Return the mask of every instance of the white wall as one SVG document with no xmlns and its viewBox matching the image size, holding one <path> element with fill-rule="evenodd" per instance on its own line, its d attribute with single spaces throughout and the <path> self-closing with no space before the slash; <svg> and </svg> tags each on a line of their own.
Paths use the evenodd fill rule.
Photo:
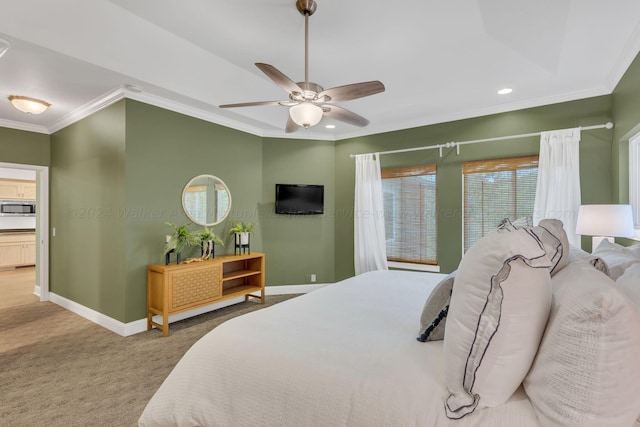
<svg viewBox="0 0 640 427">
<path fill-rule="evenodd" d="M 7 178 L 27 180 L 34 180 L 35 182 L 36 176 L 36 171 L 32 170 L 5 168 L 0 167 L 0 178 Z"/>
</svg>

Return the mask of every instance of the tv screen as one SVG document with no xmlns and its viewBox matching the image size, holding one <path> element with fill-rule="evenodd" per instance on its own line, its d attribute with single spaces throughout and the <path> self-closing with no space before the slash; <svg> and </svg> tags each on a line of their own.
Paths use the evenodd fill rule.
<svg viewBox="0 0 640 427">
<path fill-rule="evenodd" d="M 275 208 L 277 214 L 291 214 L 296 215 L 323 214 L 324 196 L 324 185 L 284 184 L 276 184 Z"/>
</svg>

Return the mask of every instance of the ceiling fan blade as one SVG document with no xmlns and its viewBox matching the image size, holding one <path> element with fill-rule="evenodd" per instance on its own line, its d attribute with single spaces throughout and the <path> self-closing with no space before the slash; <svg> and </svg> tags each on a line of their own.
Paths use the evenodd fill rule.
<svg viewBox="0 0 640 427">
<path fill-rule="evenodd" d="M 284 74 L 277 69 L 271 65 L 263 63 L 255 63 L 256 66 L 273 81 L 278 85 L 290 93 L 296 92 L 301 94 L 304 93 L 303 89 L 301 88 L 294 82 Z"/>
<path fill-rule="evenodd" d="M 357 114 L 343 108 L 333 105 L 328 106 L 323 106 L 324 114 L 325 116 L 357 126 L 361 127 L 365 127 L 369 124 L 369 120 Z"/>
<path fill-rule="evenodd" d="M 226 108 L 243 107 L 254 106 L 275 105 L 282 105 L 279 103 L 284 102 L 288 102 L 286 101 L 259 101 L 257 102 L 251 102 L 241 103 L 229 104 L 219 105 L 219 108 Z"/>
<path fill-rule="evenodd" d="M 335 87 L 325 90 L 318 94 L 318 98 L 325 96 L 329 97 L 330 99 L 326 101 L 331 103 L 345 101 L 368 96 L 382 92 L 384 92 L 385 88 L 384 84 L 379 81 L 370 81 Z"/>
<path fill-rule="evenodd" d="M 299 126 L 292 120 L 290 116 L 289 115 L 285 129 L 285 133 L 291 133 L 297 131 L 299 128 Z"/>
</svg>

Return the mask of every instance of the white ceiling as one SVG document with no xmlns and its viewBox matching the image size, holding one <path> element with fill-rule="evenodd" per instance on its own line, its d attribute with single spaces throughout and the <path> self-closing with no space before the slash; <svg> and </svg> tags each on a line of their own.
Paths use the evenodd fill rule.
<svg viewBox="0 0 640 427">
<path fill-rule="evenodd" d="M 611 93 L 640 48 L 640 3 L 636 0 L 453 0 L 447 1 L 425 0 L 384 1 L 380 0 L 316 0 L 319 9 L 310 19 L 310 79 L 326 88 L 363 81 L 380 80 L 387 86 L 384 93 L 338 104 L 371 120 L 369 127 L 361 128 L 337 122 L 334 130 L 323 126 L 332 122 L 326 118 L 316 127 L 284 135 L 287 107 L 273 106 L 220 109 L 217 105 L 237 102 L 286 100 L 287 94 L 253 66 L 256 61 L 271 64 L 295 81 L 304 81 L 304 19 L 295 8 L 295 0 L 162 0 L 3 0 L 0 18 L 0 34 L 13 45 L 0 60 L 0 126 L 51 133 L 125 96 L 262 136 L 305 138 L 334 140 L 513 110 Z M 51 109 L 37 117 L 14 110 L 5 98 L 13 94 L 43 99 L 53 104 Z M 500 96 L 495 92 L 502 87 L 513 87 L 512 94 Z M 130 84 L 143 90 L 139 93 L 129 90 Z"/>
</svg>

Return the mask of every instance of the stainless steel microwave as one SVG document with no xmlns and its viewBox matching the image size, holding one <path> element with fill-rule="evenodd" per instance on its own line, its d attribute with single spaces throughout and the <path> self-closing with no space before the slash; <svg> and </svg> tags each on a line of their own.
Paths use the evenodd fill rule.
<svg viewBox="0 0 640 427">
<path fill-rule="evenodd" d="M 0 216 L 35 216 L 36 212 L 36 205 L 35 201 L 23 200 L 0 200 Z"/>
</svg>

